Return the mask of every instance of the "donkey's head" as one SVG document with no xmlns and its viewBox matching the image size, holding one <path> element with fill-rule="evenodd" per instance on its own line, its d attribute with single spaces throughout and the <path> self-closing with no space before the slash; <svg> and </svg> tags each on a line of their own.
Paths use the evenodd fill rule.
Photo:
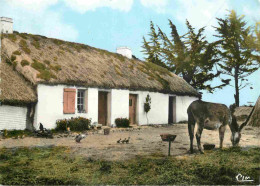
<svg viewBox="0 0 260 186">
<path fill-rule="evenodd" d="M 232 116 L 232 119 L 230 127 L 231 129 L 232 134 L 231 137 L 231 141 L 233 146 L 237 146 L 238 145 L 241 138 L 241 131 L 243 127 L 242 126 L 241 124 L 240 128 L 237 122 L 236 118 L 233 114 Z"/>
<path fill-rule="evenodd" d="M 234 115 L 235 108 L 234 105 L 231 105 L 230 108 L 232 118 L 230 126 L 232 134 L 231 139 L 232 144 L 233 146 L 237 146 L 238 145 L 241 138 L 241 133 L 242 129 L 246 126 L 253 112 L 255 107 L 252 110 L 250 114 L 244 123 L 243 123 L 239 126 L 237 122 L 236 117 Z"/>
</svg>

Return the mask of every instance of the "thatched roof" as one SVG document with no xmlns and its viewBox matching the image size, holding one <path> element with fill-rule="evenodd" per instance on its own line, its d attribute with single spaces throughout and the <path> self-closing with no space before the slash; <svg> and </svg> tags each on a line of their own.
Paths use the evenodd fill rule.
<svg viewBox="0 0 260 186">
<path fill-rule="evenodd" d="M 248 125 L 259 127 L 260 127 L 260 96 L 259 96 L 254 108 L 253 112 L 250 118 L 249 117 Z"/>
<path fill-rule="evenodd" d="M 240 106 L 242 107 L 238 107 L 235 109 L 234 116 L 235 116 L 237 120 L 242 122 L 246 121 L 247 118 L 250 114 L 253 108 L 254 107 L 244 106 Z"/>
<path fill-rule="evenodd" d="M 37 97 L 35 92 L 34 89 L 31 84 L 26 81 L 22 76 L 15 71 L 14 71 L 12 66 L 11 66 L 6 63 L 1 63 L 0 66 L 1 71 L 0 73 L 1 79 L 0 86 L 1 92 L 0 96 L 0 100 L 2 103 L 15 104 L 15 105 L 20 104 L 24 104 L 28 103 L 35 102 L 37 101 Z"/>
<path fill-rule="evenodd" d="M 110 88 L 153 91 L 165 93 L 170 93 L 180 95 L 200 96 L 198 92 L 187 83 L 183 79 L 163 68 L 154 64 L 126 58 L 121 55 L 92 47 L 86 45 L 48 38 L 42 36 L 19 33 L 11 34 L 4 34 L 2 40 L 2 52 L 3 62 L 12 65 L 15 71 L 26 79 L 34 86 L 40 83 L 47 84 L 59 84 L 78 85 L 92 87 Z M 7 76 L 11 76 L 12 70 L 5 72 Z M 30 93 L 30 99 L 34 99 L 33 94 L 28 92 L 28 97 Z M 24 86 L 29 90 L 28 86 Z"/>
</svg>

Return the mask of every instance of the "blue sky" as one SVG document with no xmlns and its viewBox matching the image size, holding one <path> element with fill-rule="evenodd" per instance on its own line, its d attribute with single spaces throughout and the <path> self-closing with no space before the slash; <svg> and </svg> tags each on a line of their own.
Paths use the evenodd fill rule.
<svg viewBox="0 0 260 186">
<path fill-rule="evenodd" d="M 152 21 L 162 29 L 166 33 L 171 33 L 168 24 L 168 19 L 171 19 L 176 26 L 180 34 L 184 34 L 186 30 L 185 23 L 186 18 L 196 28 L 206 26 L 206 35 L 209 41 L 213 41 L 215 32 L 212 25 L 217 25 L 216 17 L 224 17 L 228 12 L 227 10 L 234 10 L 244 15 L 249 24 L 253 25 L 256 21 L 260 21 L 260 0 L 0 0 L 0 16 L 6 16 L 14 19 L 14 30 L 56 38 L 83 43 L 99 48 L 105 49 L 114 52 L 118 46 L 128 46 L 138 58 L 143 59 L 142 47 L 142 37 L 148 34 L 150 21 Z M 260 70 L 259 70 L 249 77 L 249 81 L 253 84 L 254 89 L 246 88 L 242 90 L 240 95 L 241 105 L 246 104 L 248 101 L 255 102 L 260 93 Z M 229 105 L 234 103 L 234 87 L 226 87 L 221 90 L 217 90 L 213 95 L 204 91 L 203 99 L 207 101 L 223 103 Z M 212 84 L 219 83 L 216 79 Z"/>
</svg>

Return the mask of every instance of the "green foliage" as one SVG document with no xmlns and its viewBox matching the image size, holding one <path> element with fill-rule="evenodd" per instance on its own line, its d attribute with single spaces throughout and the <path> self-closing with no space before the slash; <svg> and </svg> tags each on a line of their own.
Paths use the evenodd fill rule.
<svg viewBox="0 0 260 186">
<path fill-rule="evenodd" d="M 17 39 L 16 34 L 6 34 L 6 37 L 13 42 L 16 42 Z"/>
<path fill-rule="evenodd" d="M 52 78 L 55 79 L 57 78 L 53 73 L 46 69 L 47 70 L 40 70 L 40 72 L 41 73 L 37 74 L 37 78 L 38 78 L 48 81 Z"/>
<path fill-rule="evenodd" d="M 81 117 L 75 117 L 77 118 L 66 119 L 58 120 L 56 121 L 56 125 L 57 125 L 55 129 L 57 131 L 66 131 L 68 126 L 69 128 L 70 126 L 70 130 L 73 131 L 82 131 L 89 130 L 90 125 L 92 120 Z"/>
<path fill-rule="evenodd" d="M 23 39 L 27 39 L 27 33 L 19 33 L 19 36 L 23 38 Z"/>
<path fill-rule="evenodd" d="M 18 50 L 15 51 L 11 54 L 16 55 L 21 55 L 21 52 Z"/>
<path fill-rule="evenodd" d="M 3 133 L 3 137 L 6 138 L 19 138 L 20 136 L 20 139 L 23 135 L 24 137 L 27 136 L 31 136 L 32 134 L 32 132 L 28 130 L 4 130 Z"/>
<path fill-rule="evenodd" d="M 118 75 L 122 77 L 123 75 L 121 71 L 119 66 L 117 65 L 115 65 L 115 70 Z"/>
<path fill-rule="evenodd" d="M 57 72 L 61 70 L 62 69 L 60 65 L 50 65 L 50 69 L 51 69 Z"/>
<path fill-rule="evenodd" d="M 16 60 L 16 56 L 14 54 L 13 56 L 12 54 L 11 59 L 12 62 Z"/>
<path fill-rule="evenodd" d="M 192 185 L 237 185 L 242 183 L 237 182 L 235 177 L 238 173 L 249 176 L 254 180 L 251 184 L 258 185 L 259 175 L 256 168 L 259 167 L 258 162 L 252 161 L 260 156 L 260 148 L 253 148 L 249 150 L 235 149 L 227 149 L 208 152 L 203 155 L 189 156 L 183 158 L 167 157 L 155 155 L 149 156 L 139 156 L 133 159 L 122 161 L 108 161 L 87 159 L 76 154 L 78 153 L 71 153 L 69 148 L 61 147 L 39 148 L 33 148 L 16 148 L 14 149 L 0 148 L 0 183 L 3 185 L 91 185 Z"/>
<path fill-rule="evenodd" d="M 34 62 L 31 64 L 32 67 L 38 71 L 41 71 L 46 69 L 46 66 L 42 63 L 38 62 L 37 60 L 33 59 Z"/>
<path fill-rule="evenodd" d="M 161 47 L 159 35 L 158 32 L 157 34 L 152 21 L 150 23 L 150 30 L 151 30 L 149 34 L 148 34 L 150 37 L 150 41 L 146 41 L 146 40 L 143 36 L 143 40 L 144 44 L 143 43 L 144 52 L 147 56 L 146 61 L 147 59 L 147 62 L 153 63 L 166 68 L 168 67 L 166 65 L 161 58 L 162 54 L 161 53 Z"/>
<path fill-rule="evenodd" d="M 44 62 L 45 64 L 50 65 L 50 61 L 48 60 L 44 60 Z"/>
<path fill-rule="evenodd" d="M 11 60 L 7 58 L 6 60 L 5 60 L 8 65 L 12 65 L 12 61 Z"/>
<path fill-rule="evenodd" d="M 36 49 L 40 49 L 40 45 L 39 41 L 32 41 L 31 43 Z"/>
<path fill-rule="evenodd" d="M 21 41 L 20 39 L 19 45 L 23 51 L 27 54 L 30 54 L 31 52 L 31 50 L 29 49 L 26 41 L 22 39 Z"/>
<path fill-rule="evenodd" d="M 220 53 L 223 62 L 219 64 L 222 73 L 230 76 L 234 78 L 235 82 L 235 88 L 236 94 L 234 95 L 236 104 L 236 106 L 239 106 L 239 91 L 247 86 L 251 85 L 246 78 L 247 77 L 258 69 L 260 65 L 260 58 L 258 46 L 259 44 L 259 34 L 258 37 L 253 34 L 253 27 L 247 26 L 243 16 L 238 16 L 235 11 L 231 11 L 229 15 L 225 19 L 217 18 L 219 24 L 216 30 L 218 34 L 219 39 L 218 43 L 221 48 Z M 255 30 L 256 34 L 259 33 L 259 28 L 256 27 Z"/>
<path fill-rule="evenodd" d="M 40 72 L 41 73 L 37 74 L 37 78 L 38 78 L 48 81 L 52 78 L 54 79 L 58 78 L 51 72 L 50 71 L 50 70 L 46 68 L 45 64 L 41 63 L 34 59 L 32 60 L 34 61 L 31 65 L 33 68 Z"/>
<path fill-rule="evenodd" d="M 128 128 L 130 126 L 130 122 L 128 118 L 116 118 L 115 121 L 116 126 L 120 128 Z"/>
<path fill-rule="evenodd" d="M 21 64 L 23 67 L 29 65 L 30 64 L 29 61 L 25 60 L 23 60 L 22 59 Z"/>
<path fill-rule="evenodd" d="M 51 40 L 53 41 L 53 43 L 59 46 L 66 43 L 64 42 L 66 41 L 55 39 Z"/>
<path fill-rule="evenodd" d="M 219 76 L 221 72 L 214 72 L 213 68 L 219 60 L 217 56 L 218 51 L 215 43 L 208 43 L 205 38 L 204 34 L 204 28 L 199 29 L 197 34 L 194 29 L 187 20 L 186 22 L 188 32 L 184 36 L 180 36 L 175 25 L 169 20 L 171 31 L 170 39 L 159 27 L 157 32 L 152 21 L 151 23 L 149 36 L 150 36 L 149 42 L 144 38 L 143 44 L 144 52 L 147 56 L 146 61 L 159 65 L 166 68 L 172 72 L 183 77 L 183 79 L 197 90 L 207 90 L 210 92 L 217 88 L 221 88 L 227 84 L 222 82 L 222 84 L 214 87 L 210 84 L 205 84 L 208 82 Z"/>
<path fill-rule="evenodd" d="M 144 105 L 144 110 L 147 114 L 150 110 L 151 108 L 151 98 L 149 94 L 146 96 L 146 97 Z"/>
</svg>

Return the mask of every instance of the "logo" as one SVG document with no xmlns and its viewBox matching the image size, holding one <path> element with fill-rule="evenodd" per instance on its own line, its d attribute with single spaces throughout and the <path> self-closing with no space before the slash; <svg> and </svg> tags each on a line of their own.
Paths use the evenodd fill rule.
<svg viewBox="0 0 260 186">
<path fill-rule="evenodd" d="M 255 181 L 248 176 L 243 176 L 243 175 L 239 173 L 236 177 L 236 180 L 239 182 L 252 182 Z"/>
</svg>

